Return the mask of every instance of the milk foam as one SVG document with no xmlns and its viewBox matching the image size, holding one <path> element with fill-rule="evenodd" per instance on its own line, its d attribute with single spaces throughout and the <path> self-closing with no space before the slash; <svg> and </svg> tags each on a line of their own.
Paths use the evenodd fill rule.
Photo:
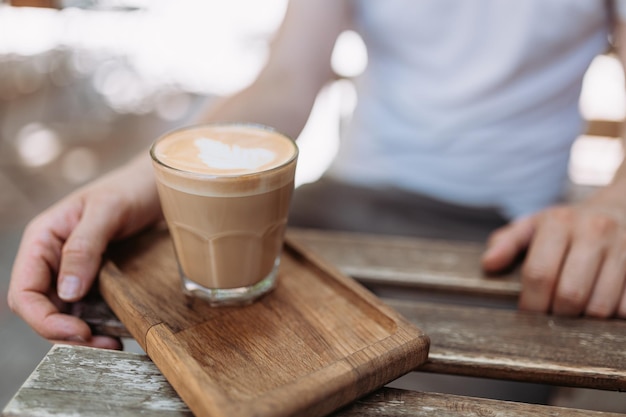
<svg viewBox="0 0 626 417">
<path fill-rule="evenodd" d="M 168 186 L 187 193 L 206 196 L 247 196 L 271 191 L 292 182 L 298 151 L 294 141 L 277 132 L 253 126 L 225 124 L 200 126 L 183 129 L 166 134 L 154 143 L 150 153 L 155 162 L 157 179 Z"/>
<path fill-rule="evenodd" d="M 195 140 L 194 143 L 198 150 L 198 158 L 210 168 L 228 170 L 247 170 L 254 171 L 271 162 L 277 157 L 276 153 L 268 149 L 260 148 L 244 148 L 235 144 L 227 144 L 217 140 L 203 137 Z"/>
</svg>

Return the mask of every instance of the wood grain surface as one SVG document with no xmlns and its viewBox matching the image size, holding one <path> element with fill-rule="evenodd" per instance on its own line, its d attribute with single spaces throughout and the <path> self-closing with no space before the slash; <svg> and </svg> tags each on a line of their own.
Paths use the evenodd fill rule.
<svg viewBox="0 0 626 417">
<path fill-rule="evenodd" d="M 147 356 L 128 352 L 108 351 L 77 346 L 55 345 L 2 412 L 2 417 L 87 417 L 104 416 L 131 417 L 143 415 L 158 417 L 192 417 L 192 413 L 151 360 Z M 333 417 L 375 416 L 382 417 L 412 416 L 417 417 L 589 417 L 625 417 L 621 414 L 546 406 L 450 395 L 381 388 L 375 392 L 359 399 L 332 414 Z"/>
<path fill-rule="evenodd" d="M 429 335 L 431 343 L 428 361 L 415 370 L 447 374 L 496 378 L 500 379 L 619 391 L 626 391 L 626 322 L 622 320 L 598 320 L 586 318 L 564 318 L 499 309 L 383 298 L 383 301 L 400 313 Z M 82 306 L 82 318 L 88 322 L 96 333 L 122 337 L 130 335 L 122 323 L 117 320 L 102 301 L 93 300 Z"/>
<path fill-rule="evenodd" d="M 552 384 L 556 385 L 620 391 L 626 390 L 626 321 L 583 318 L 567 318 L 508 310 L 384 299 L 386 303 L 398 311 L 429 335 L 432 343 L 428 362 L 418 369 L 422 371 Z"/>
<path fill-rule="evenodd" d="M 514 299 L 519 295 L 521 288 L 519 277 L 519 270 L 514 268 L 497 276 L 488 276 L 481 269 L 480 258 L 485 245 L 469 242 L 455 242 L 392 236 L 290 228 L 288 232 L 289 239 L 318 254 L 326 261 L 334 265 L 344 273 L 366 284 L 392 285 L 417 289 L 438 290 L 448 294 L 457 293 Z"/>
<path fill-rule="evenodd" d="M 2 417 L 64 416 L 83 417 L 102 416 L 133 417 L 139 415 L 149 415 L 167 417 L 193 417 L 192 413 L 151 360 L 145 355 L 66 345 L 55 345 L 48 353 L 9 403 L 3 412 Z"/>
<path fill-rule="evenodd" d="M 283 255 L 277 288 L 254 304 L 244 307 L 211 307 L 201 300 L 189 298 L 182 293 L 170 238 L 165 230 L 156 230 L 120 244 L 111 254 L 111 260 L 104 265 L 100 278 L 100 289 L 105 300 L 197 416 L 287 416 L 292 415 L 315 416 L 324 415 L 408 372 L 427 360 L 429 341 L 425 334 L 354 281 L 316 259 L 314 255 L 300 252 L 297 244 L 287 247 Z"/>
<path fill-rule="evenodd" d="M 440 293 L 447 295 L 436 303 L 407 301 L 385 297 L 385 302 L 394 308 L 431 336 L 432 344 L 428 363 L 419 369 L 432 372 L 546 383 L 568 386 L 626 391 L 626 320 L 596 320 L 588 318 L 567 318 L 496 308 L 496 300 L 511 300 L 500 305 L 514 306 L 521 289 L 519 270 L 515 268 L 496 276 L 488 276 L 481 270 L 480 259 L 484 248 L 482 244 L 304 229 L 289 229 L 289 237 L 363 283 L 397 288 L 383 293 L 405 298 L 402 289 L 414 291 L 408 296 L 424 301 Z M 452 298 L 453 294 L 462 294 L 464 298 Z M 459 301 L 466 305 L 451 305 Z M 491 307 L 481 309 L 477 304 Z"/>
<path fill-rule="evenodd" d="M 384 298 L 383 301 L 399 312 L 430 336 L 431 342 L 429 361 L 418 369 L 441 373 L 474 376 L 610 390 L 626 390 L 626 320 L 598 320 L 587 318 L 567 318 L 519 312 L 512 309 L 478 307 L 474 305 L 456 305 L 439 300 L 435 303 L 430 301 L 431 292 L 427 289 L 419 301 Z M 355 253 L 351 241 L 359 241 L 362 247 L 381 246 L 381 254 L 390 250 L 388 245 L 396 240 L 388 237 L 368 236 L 340 238 L 333 232 L 313 232 L 318 242 L 335 242 L 332 245 L 300 250 L 312 252 L 322 252 L 319 256 L 335 255 L 340 267 L 355 260 L 350 255 L 341 258 L 341 254 Z M 445 245 L 449 259 L 470 258 L 443 268 L 444 262 L 433 256 L 430 262 L 405 264 L 406 270 L 410 269 L 418 281 L 423 269 L 432 269 L 435 263 L 444 279 L 442 286 L 445 290 L 446 275 L 457 277 L 468 273 L 458 269 L 472 265 L 476 268 L 479 252 L 472 249 L 476 245 L 459 244 L 452 242 L 435 242 L 434 248 Z M 90 323 L 95 332 L 119 336 L 127 334 L 125 327 L 111 315 L 106 305 L 90 300 L 81 307 L 81 316 Z M 410 259 L 423 241 L 410 239 L 401 239 L 403 243 L 393 245 L 396 259 Z M 366 260 L 374 271 L 366 273 L 373 275 L 390 264 L 390 260 L 380 256 Z M 475 269 L 472 279 L 478 287 L 481 281 L 491 282 L 489 278 L 482 278 Z M 304 247 L 308 247 L 301 235 L 290 233 L 290 237 Z M 479 290 L 467 294 L 473 299 Z M 418 289 L 422 289 L 421 284 L 416 284 Z"/>
</svg>

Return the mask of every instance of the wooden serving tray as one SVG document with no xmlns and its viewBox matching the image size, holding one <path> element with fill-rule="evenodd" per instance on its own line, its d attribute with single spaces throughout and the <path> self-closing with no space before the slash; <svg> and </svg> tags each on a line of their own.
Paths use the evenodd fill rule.
<svg viewBox="0 0 626 417">
<path fill-rule="evenodd" d="M 292 242 L 287 242 L 283 255 L 276 289 L 253 304 L 245 307 L 211 307 L 201 300 L 189 298 L 182 293 L 170 237 L 165 229 L 151 231 L 114 247 L 100 274 L 100 289 L 106 301 L 196 416 L 322 416 L 376 389 L 419 366 L 427 360 L 429 340 L 425 334 L 353 280 L 341 274 Z"/>
</svg>

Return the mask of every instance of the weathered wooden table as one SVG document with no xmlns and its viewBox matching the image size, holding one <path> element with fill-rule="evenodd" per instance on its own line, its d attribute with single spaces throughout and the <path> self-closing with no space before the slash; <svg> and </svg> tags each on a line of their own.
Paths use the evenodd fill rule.
<svg viewBox="0 0 626 417">
<path fill-rule="evenodd" d="M 414 371 L 478 377 L 615 391 L 626 391 L 626 321 L 582 318 L 565 318 L 520 312 L 511 308 L 520 290 L 519 277 L 515 270 L 504 276 L 488 277 L 481 272 L 479 262 L 482 246 L 474 244 L 303 230 L 289 230 L 290 237 L 377 292 L 386 303 L 427 333 L 431 339 L 429 361 Z M 2 416 L 88 416 L 105 415 L 132 416 L 137 415 L 175 416 L 192 414 L 147 356 L 135 353 L 106 351 L 58 344 L 53 348 L 3 411 Z M 617 413 L 582 410 L 452 395 L 383 388 L 337 412 L 338 416 L 374 415 L 395 416 L 625 416 Z M 126 329 L 103 304 L 92 304 L 81 313 L 97 332 L 127 337 Z"/>
</svg>

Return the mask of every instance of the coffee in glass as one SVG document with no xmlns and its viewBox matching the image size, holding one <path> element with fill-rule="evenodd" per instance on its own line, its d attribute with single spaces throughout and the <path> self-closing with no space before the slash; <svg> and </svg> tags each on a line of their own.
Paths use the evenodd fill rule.
<svg viewBox="0 0 626 417">
<path fill-rule="evenodd" d="M 294 140 L 268 127 L 250 124 L 222 123 L 187 127 L 167 133 L 155 141 L 150 150 L 162 209 L 171 234 L 184 289 L 187 293 L 205 298 L 213 305 L 236 305 L 249 303 L 272 289 L 275 285 L 293 187 L 298 150 Z"/>
</svg>

